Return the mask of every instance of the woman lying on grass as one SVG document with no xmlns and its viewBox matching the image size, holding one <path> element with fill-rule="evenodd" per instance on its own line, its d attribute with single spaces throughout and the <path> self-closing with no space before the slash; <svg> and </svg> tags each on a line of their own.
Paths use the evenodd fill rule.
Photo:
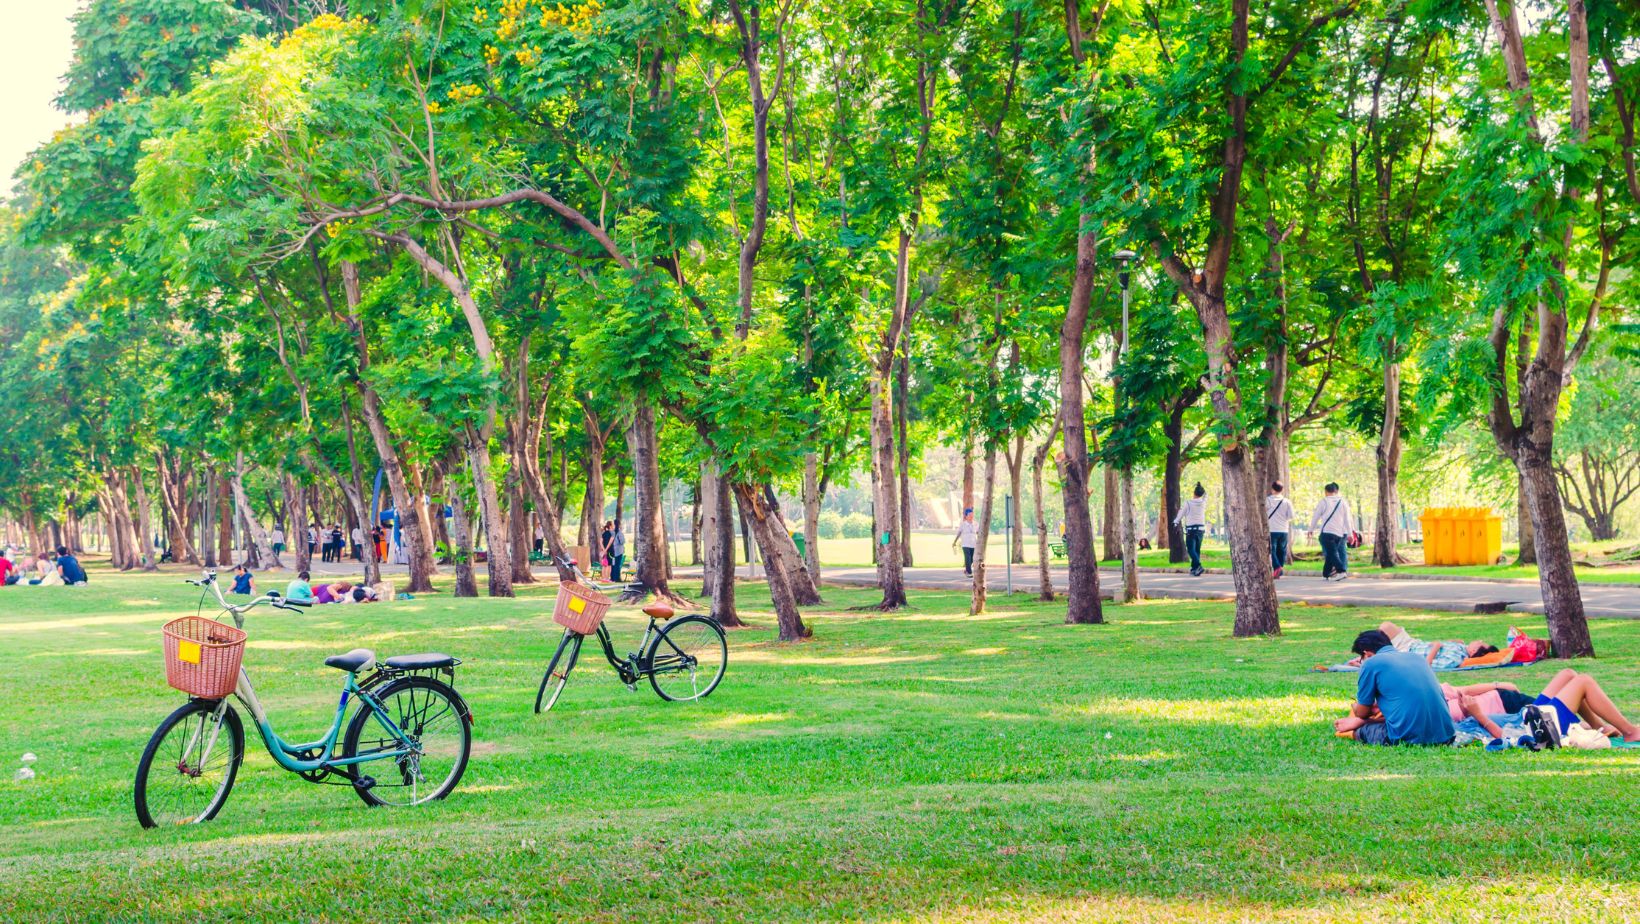
<svg viewBox="0 0 1640 924">
<path fill-rule="evenodd" d="M 1496 653 L 1499 649 L 1480 640 L 1468 642 L 1456 641 L 1429 642 L 1412 637 L 1405 629 L 1390 621 L 1384 621 L 1378 628 L 1390 638 L 1391 645 L 1398 650 L 1424 656 L 1433 670 L 1449 670 L 1459 667 L 1467 658 Z"/>
</svg>

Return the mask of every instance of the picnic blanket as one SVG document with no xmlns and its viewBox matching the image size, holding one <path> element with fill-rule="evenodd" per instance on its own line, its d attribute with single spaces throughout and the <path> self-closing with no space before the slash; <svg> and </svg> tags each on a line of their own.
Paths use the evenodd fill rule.
<svg viewBox="0 0 1640 924">
<path fill-rule="evenodd" d="M 1528 666 L 1542 660 L 1542 657 L 1523 662 L 1514 661 L 1503 663 L 1485 664 L 1439 669 L 1436 672 L 1459 672 Z M 1360 671 L 1360 665 L 1345 664 L 1331 665 L 1317 665 L 1311 668 L 1311 672 L 1356 672 Z"/>
</svg>

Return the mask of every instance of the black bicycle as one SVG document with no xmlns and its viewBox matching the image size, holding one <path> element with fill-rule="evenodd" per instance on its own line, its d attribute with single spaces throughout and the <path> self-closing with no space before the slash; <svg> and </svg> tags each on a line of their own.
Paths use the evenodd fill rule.
<svg viewBox="0 0 1640 924">
<path fill-rule="evenodd" d="M 724 676 L 727 662 L 727 640 L 722 628 L 709 616 L 694 614 L 678 616 L 670 606 L 656 603 L 642 608 L 649 620 L 637 650 L 618 658 L 607 626 L 600 621 L 595 632 L 606 659 L 630 692 L 634 690 L 645 677 L 662 700 L 679 702 L 703 699 L 715 690 Z M 558 700 L 579 657 L 586 635 L 566 627 L 562 638 L 542 678 L 535 705 L 536 714 L 550 710 Z M 631 589 L 624 585 L 602 585 L 586 579 L 575 562 L 566 558 L 560 563 L 573 574 L 577 582 L 604 593 Z"/>
</svg>

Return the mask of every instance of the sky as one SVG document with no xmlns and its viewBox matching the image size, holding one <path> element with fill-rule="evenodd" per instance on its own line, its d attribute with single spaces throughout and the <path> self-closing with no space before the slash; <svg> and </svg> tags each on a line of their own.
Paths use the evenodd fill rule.
<svg viewBox="0 0 1640 924">
<path fill-rule="evenodd" d="M 67 70 L 72 50 L 72 28 L 68 18 L 81 8 L 84 0 L 0 0 L 0 165 L 0 191 L 11 190 L 13 174 L 29 153 L 70 121 L 68 116 L 54 108 L 51 102 L 61 89 L 61 75 Z"/>
</svg>

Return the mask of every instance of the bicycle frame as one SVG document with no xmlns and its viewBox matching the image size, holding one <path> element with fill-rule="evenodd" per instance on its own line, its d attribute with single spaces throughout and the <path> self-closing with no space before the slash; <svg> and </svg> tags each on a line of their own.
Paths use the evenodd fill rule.
<svg viewBox="0 0 1640 924">
<path fill-rule="evenodd" d="M 348 672 L 333 719 L 328 730 L 320 740 L 306 743 L 289 743 L 278 735 L 258 697 L 248 674 L 241 664 L 234 694 L 251 715 L 271 757 L 284 769 L 300 773 L 342 767 L 417 753 L 419 749 L 392 720 L 375 696 L 358 686 L 356 674 Z M 357 695 L 402 747 L 392 750 L 380 750 L 364 755 L 332 759 L 331 755 L 342 726 L 348 701 L 351 695 Z M 226 600 L 215 580 L 215 572 L 208 572 L 197 584 L 211 590 L 224 611 L 233 616 L 236 626 L 242 629 L 246 612 L 265 602 L 280 605 L 275 597 L 263 596 L 240 606 Z M 226 708 L 228 700 L 224 698 L 217 706 L 218 720 Z M 306 758 L 301 755 L 316 751 L 321 755 L 317 758 Z M 215 743 L 214 739 L 206 744 L 205 759 Z"/>
<path fill-rule="evenodd" d="M 657 632 L 655 622 L 651 620 L 645 631 L 635 655 L 625 659 L 618 658 L 615 652 L 612 639 L 606 625 L 599 623 L 596 633 L 607 661 L 617 672 L 622 682 L 630 686 L 635 684 L 646 672 L 645 667 L 642 663 L 644 656 Z"/>
</svg>

